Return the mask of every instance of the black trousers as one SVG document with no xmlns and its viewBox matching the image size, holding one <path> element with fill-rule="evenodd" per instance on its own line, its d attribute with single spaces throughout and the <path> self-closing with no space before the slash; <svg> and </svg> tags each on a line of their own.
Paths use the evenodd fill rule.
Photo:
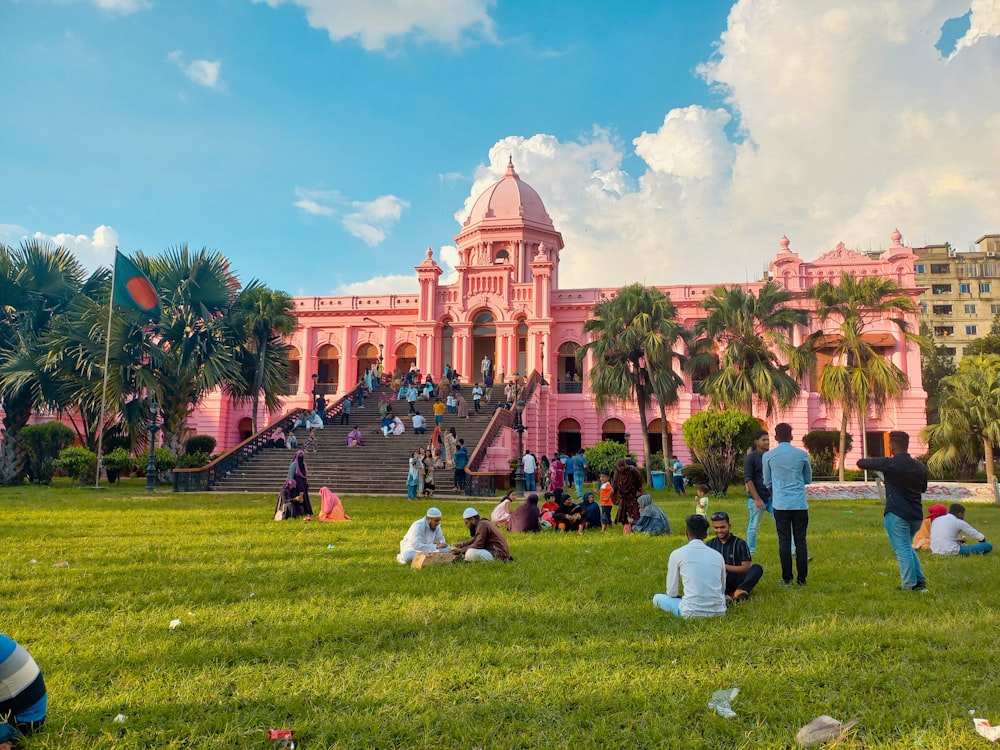
<svg viewBox="0 0 1000 750">
<path fill-rule="evenodd" d="M 796 579 L 800 583 L 805 583 L 808 573 L 808 552 L 806 538 L 808 523 L 808 510 L 780 510 L 775 507 L 774 512 L 778 542 L 779 556 L 782 572 L 782 580 L 789 582 L 793 579 L 791 544 L 793 539 L 795 544 L 795 565 L 797 573 Z"/>
<path fill-rule="evenodd" d="M 763 569 L 761 565 L 753 563 L 746 573 L 727 573 L 726 578 L 726 595 L 732 595 L 738 589 L 745 591 L 749 593 L 759 581 L 763 575 Z"/>
<path fill-rule="evenodd" d="M 350 416 L 349 412 L 341 412 L 340 419 L 340 425 L 349 424 L 349 420 Z"/>
</svg>

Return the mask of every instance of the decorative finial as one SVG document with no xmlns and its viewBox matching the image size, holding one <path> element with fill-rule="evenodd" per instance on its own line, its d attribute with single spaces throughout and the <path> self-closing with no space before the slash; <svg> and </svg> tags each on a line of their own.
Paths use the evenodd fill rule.
<svg viewBox="0 0 1000 750">
<path fill-rule="evenodd" d="M 426 258 L 430 261 L 433 257 L 433 251 L 432 249 L 429 245 L 426 250 Z"/>
<path fill-rule="evenodd" d="M 512 153 L 509 153 L 509 159 L 508 166 L 513 167 L 512 157 Z"/>
<path fill-rule="evenodd" d="M 891 236 L 892 242 L 897 245 L 901 243 L 902 236 L 897 227 L 893 232 Z"/>
<path fill-rule="evenodd" d="M 786 235 L 783 235 L 779 243 L 781 248 L 781 251 L 786 253 L 790 252 L 790 242 Z"/>
</svg>

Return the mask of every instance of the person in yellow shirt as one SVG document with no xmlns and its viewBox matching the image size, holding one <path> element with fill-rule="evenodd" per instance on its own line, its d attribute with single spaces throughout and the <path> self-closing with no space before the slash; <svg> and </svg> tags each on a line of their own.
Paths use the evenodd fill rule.
<svg viewBox="0 0 1000 750">
<path fill-rule="evenodd" d="M 443 416 L 446 408 L 444 401 L 438 396 L 433 406 L 435 424 L 441 424 L 443 420 Z"/>
</svg>

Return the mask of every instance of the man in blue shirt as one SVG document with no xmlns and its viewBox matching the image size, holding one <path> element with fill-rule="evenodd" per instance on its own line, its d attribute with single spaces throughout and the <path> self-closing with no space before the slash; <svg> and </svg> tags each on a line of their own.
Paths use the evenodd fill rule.
<svg viewBox="0 0 1000 750">
<path fill-rule="evenodd" d="M 765 453 L 762 459 L 764 484 L 770 489 L 777 531 L 782 578 L 781 585 L 786 586 L 791 585 L 793 576 L 792 559 L 792 541 L 794 537 L 797 579 L 799 586 L 805 585 L 808 572 L 808 554 L 806 538 L 808 523 L 808 506 L 805 486 L 813 481 L 808 452 L 791 446 L 792 430 L 791 424 L 781 423 L 775 426 L 775 435 L 778 445 Z"/>
<path fill-rule="evenodd" d="M 769 448 L 769 436 L 766 430 L 761 429 L 755 435 L 752 450 L 744 457 L 744 480 L 748 498 L 748 506 L 749 516 L 746 541 L 751 555 L 756 553 L 757 540 L 759 528 L 762 517 L 765 512 L 774 515 L 770 491 L 764 483 L 763 478 L 763 457 Z"/>
<path fill-rule="evenodd" d="M 38 665 L 25 649 L 8 636 L 0 634 L 0 743 L 9 742 L 40 728 L 45 721 L 48 701 L 44 680 Z"/>
<path fill-rule="evenodd" d="M 582 499 L 584 493 L 584 489 L 586 474 L 586 469 L 588 465 L 586 459 L 583 448 L 581 448 L 575 456 L 571 460 L 573 467 L 573 477 L 578 499 Z"/>
<path fill-rule="evenodd" d="M 896 555 L 901 577 L 900 590 L 925 591 L 927 587 L 918 557 L 911 541 L 923 522 L 922 493 L 928 489 L 928 469 L 920 462 L 908 454 L 909 436 L 907 432 L 893 431 L 889 436 L 890 458 L 862 458 L 857 462 L 858 468 L 882 472 L 885 483 L 886 502 L 884 509 L 884 526 Z"/>
<path fill-rule="evenodd" d="M 457 448 L 453 457 L 454 471 L 454 491 L 465 492 L 467 474 L 465 468 L 469 459 L 468 453 L 464 443 L 464 439 L 460 439 L 457 444 Z"/>
</svg>

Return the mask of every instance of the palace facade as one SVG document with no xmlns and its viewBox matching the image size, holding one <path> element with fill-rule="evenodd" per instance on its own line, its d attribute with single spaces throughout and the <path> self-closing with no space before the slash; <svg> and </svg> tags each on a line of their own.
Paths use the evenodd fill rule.
<svg viewBox="0 0 1000 750">
<path fill-rule="evenodd" d="M 525 446 L 540 455 L 588 446 L 604 438 L 622 441 L 644 462 L 639 411 L 627 405 L 598 409 L 588 389 L 589 356 L 578 362 L 576 349 L 587 340 L 582 329 L 596 302 L 615 294 L 616 288 L 563 289 L 559 282 L 560 258 L 568 250 L 536 191 L 523 181 L 510 163 L 504 176 L 479 196 L 455 240 L 459 255 L 456 281 L 442 285 L 442 271 L 429 248 L 416 269 L 418 288 L 413 294 L 294 298 L 299 327 L 287 342 L 293 347 L 287 408 L 310 406 L 314 389 L 329 394 L 331 403 L 355 387 L 363 370 L 381 359 L 387 373 L 415 366 L 438 379 L 449 362 L 468 384 L 482 380 L 482 360 L 487 358 L 501 391 L 501 376 L 541 374 L 546 384 L 534 390 L 524 412 Z M 808 290 L 822 280 L 836 281 L 842 272 L 891 278 L 916 300 L 923 290 L 916 285 L 913 249 L 902 244 L 900 233 L 893 231 L 889 248 L 877 255 L 861 254 L 841 244 L 811 261 L 802 260 L 784 236 L 769 267 L 769 277 L 795 295 L 798 307 L 814 310 Z M 870 414 L 866 425 L 870 455 L 882 455 L 889 430 L 902 429 L 912 434 L 914 455 L 924 451 L 919 435 L 926 422 L 918 347 L 906 341 L 895 324 L 883 319 L 866 336 L 910 378 L 910 390 L 878 416 Z M 190 424 L 199 432 L 217 436 L 220 449 L 232 447 L 249 435 L 249 411 L 214 394 L 199 407 Z M 840 429 L 840 412 L 820 401 L 814 376 L 803 383 L 803 393 L 792 406 L 766 422 L 788 421 L 794 426 L 796 441 L 812 429 Z M 708 407 L 708 401 L 695 392 L 689 374 L 681 372 L 685 385 L 678 402 L 666 410 L 673 450 L 685 461 L 690 459 L 680 428 L 689 416 Z M 716 284 L 658 286 L 670 295 L 686 328 L 706 314 L 699 306 Z M 517 439 L 509 429 L 496 436 L 488 454 L 495 470 L 503 470 Z M 822 327 L 811 311 L 808 323 L 793 330 L 793 344 Z M 659 416 L 648 422 L 653 451 L 661 449 Z M 851 423 L 854 447 L 851 463 L 861 454 L 859 425 Z M 916 312 L 907 320 L 913 332 L 919 327 Z M 764 280 L 741 285 L 756 292 Z M 831 359 L 821 352 L 819 368 Z"/>
</svg>

